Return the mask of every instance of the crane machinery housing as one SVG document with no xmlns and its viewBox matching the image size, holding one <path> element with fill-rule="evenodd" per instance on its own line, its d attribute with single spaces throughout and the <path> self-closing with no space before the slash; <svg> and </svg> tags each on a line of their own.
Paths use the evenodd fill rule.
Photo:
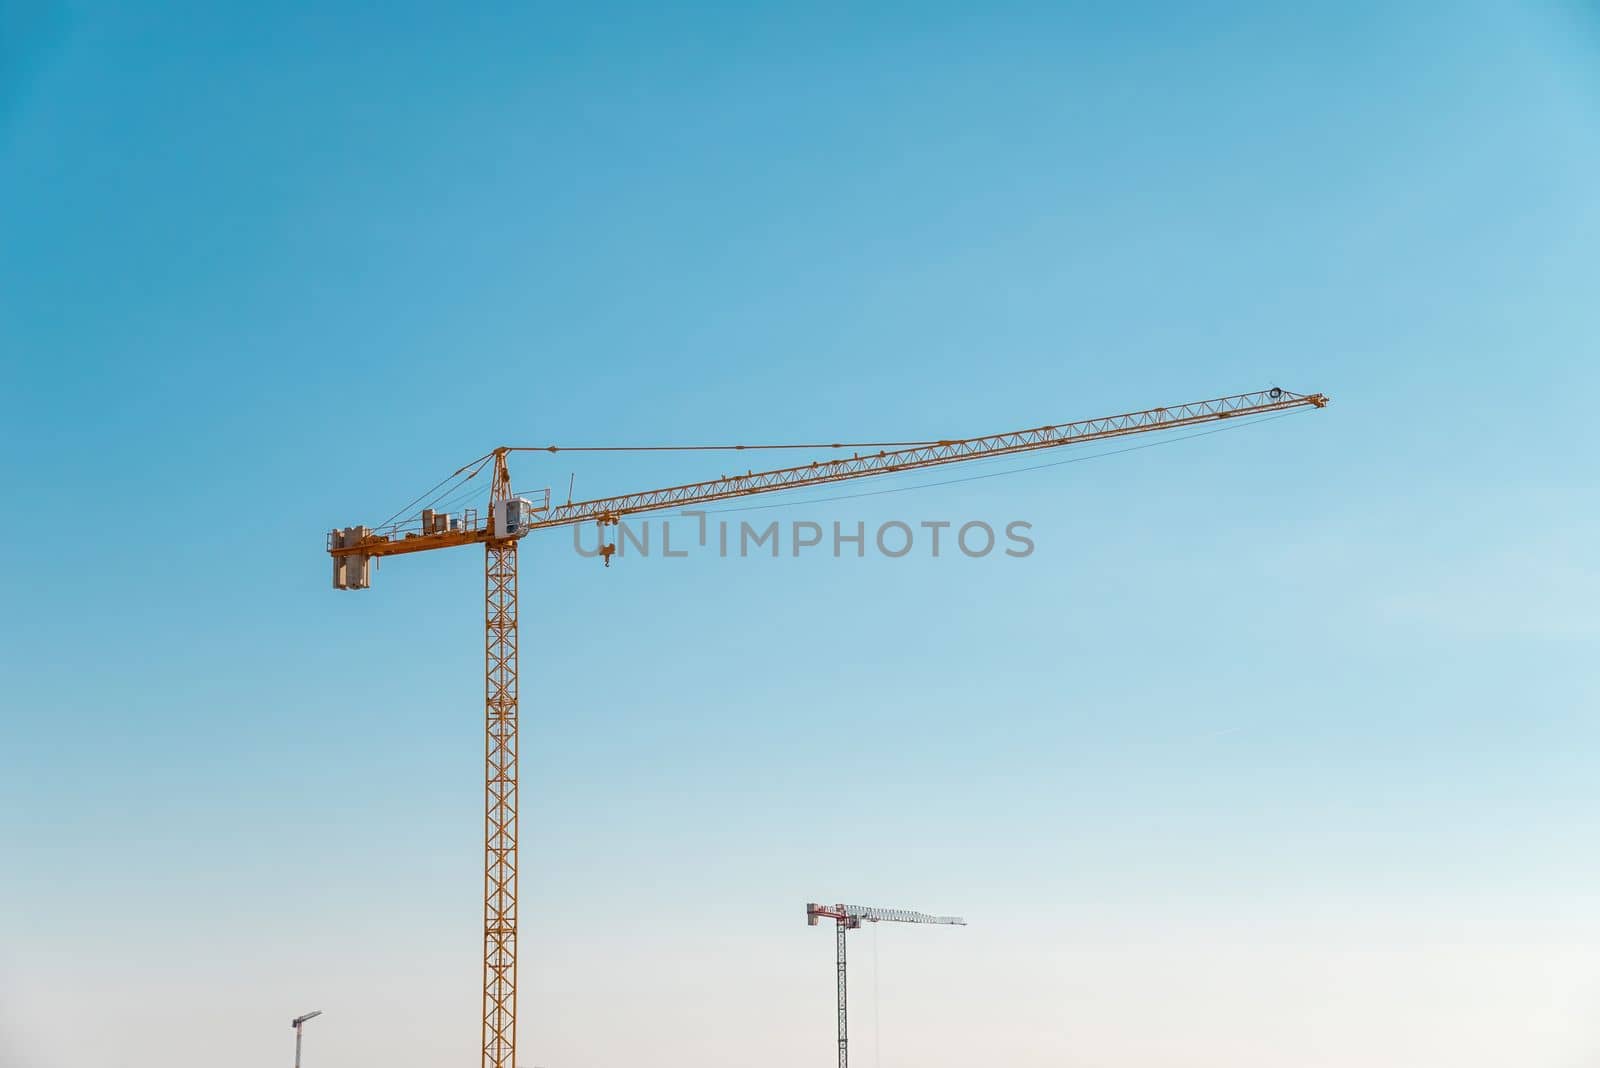
<svg viewBox="0 0 1600 1068">
<path fill-rule="evenodd" d="M 841 904 L 827 905 L 808 903 L 806 907 L 807 926 L 816 926 L 824 918 L 834 920 L 836 929 L 837 1059 L 838 1068 L 848 1068 L 848 1034 L 847 931 L 861 928 L 863 922 L 877 923 L 882 922 L 966 926 L 961 917 L 931 915 L 914 911 Z"/>
<path fill-rule="evenodd" d="M 391 556 L 480 544 L 485 549 L 485 813 L 481 1068 L 515 1068 L 518 946 L 518 541 L 534 531 L 594 522 L 604 530 L 626 517 L 738 498 L 1207 424 L 1217 421 L 1327 406 L 1326 396 L 1273 389 L 974 438 L 913 442 L 761 446 L 682 446 L 694 451 L 756 448 L 853 449 L 851 456 L 552 506 L 549 491 L 528 498 L 513 493 L 508 458 L 512 453 L 574 451 L 551 447 L 500 446 L 454 472 L 444 493 L 452 494 L 487 468 L 491 473 L 486 515 L 470 509 L 457 516 L 426 506 L 415 519 L 397 515 L 376 526 L 352 526 L 331 530 L 326 541 L 336 590 L 368 589 L 373 562 Z"/>
</svg>

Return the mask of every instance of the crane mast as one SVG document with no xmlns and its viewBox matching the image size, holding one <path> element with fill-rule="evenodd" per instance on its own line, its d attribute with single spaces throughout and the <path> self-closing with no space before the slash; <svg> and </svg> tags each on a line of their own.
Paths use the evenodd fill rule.
<svg viewBox="0 0 1600 1068">
<path fill-rule="evenodd" d="M 517 540 L 508 538 L 485 543 L 485 720 L 486 726 L 484 908 L 482 1062 L 485 1068 L 514 1068 L 517 973 L 518 772 L 518 633 Z M 503 455 L 496 456 L 490 500 L 505 500 L 511 496 L 509 473 Z"/>
<path fill-rule="evenodd" d="M 834 919 L 836 932 L 837 1046 L 838 1068 L 848 1068 L 848 1024 L 847 931 L 860 928 L 863 922 L 889 922 L 944 925 L 966 925 L 961 917 L 931 915 L 908 910 L 884 909 L 844 904 L 828 905 L 808 903 L 806 907 L 807 926 L 815 926 L 823 919 Z"/>
<path fill-rule="evenodd" d="M 507 461 L 511 452 L 561 452 L 557 447 L 500 446 L 455 472 L 469 482 L 487 467 L 492 473 L 487 512 L 467 511 L 458 517 L 424 508 L 418 518 L 333 529 L 326 538 L 336 590 L 368 589 L 373 562 L 385 557 L 477 544 L 485 548 L 485 821 L 482 1068 L 516 1068 L 518 826 L 518 541 L 533 531 L 587 523 L 614 524 L 629 516 L 731 499 L 1049 449 L 1236 418 L 1327 406 L 1326 396 L 1274 389 L 967 439 L 943 439 L 792 466 L 553 506 L 546 491 L 542 502 L 514 495 Z M 865 922 L 960 922 L 889 910 L 859 909 L 839 921 L 840 1066 L 845 1066 L 845 930 Z"/>
</svg>

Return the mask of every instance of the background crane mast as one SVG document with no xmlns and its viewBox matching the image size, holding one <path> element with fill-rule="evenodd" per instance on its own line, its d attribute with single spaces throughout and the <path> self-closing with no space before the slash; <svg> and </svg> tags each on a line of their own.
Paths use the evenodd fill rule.
<svg viewBox="0 0 1600 1068">
<path fill-rule="evenodd" d="M 1326 406 L 1327 398 L 1320 394 L 1302 395 L 1275 387 L 1269 390 L 981 437 L 918 442 L 759 446 L 692 446 L 695 452 L 755 448 L 853 449 L 848 457 L 552 506 L 548 489 L 536 500 L 514 494 L 507 459 L 512 452 L 561 452 L 560 447 L 500 447 L 464 466 L 440 484 L 377 527 L 355 526 L 331 530 L 327 542 L 336 590 L 367 589 L 374 559 L 481 543 L 485 549 L 485 825 L 482 1068 L 514 1068 L 517 973 L 518 647 L 517 545 L 531 531 L 595 522 L 603 529 L 630 516 L 748 496 L 1049 449 L 1138 434 L 1208 424 L 1214 421 Z M 425 506 L 417 519 L 399 517 L 432 495 L 430 504 L 452 495 L 487 468 L 491 471 L 487 513 L 468 510 L 457 516 Z"/>
<path fill-rule="evenodd" d="M 848 1011 L 846 935 L 849 930 L 859 928 L 863 922 L 888 922 L 943 925 L 966 925 L 961 917 L 936 916 L 913 911 L 885 909 L 843 904 L 831 905 L 808 903 L 806 907 L 807 926 L 816 926 L 822 918 L 834 919 L 836 927 L 837 1032 L 838 1068 L 848 1068 Z"/>
</svg>

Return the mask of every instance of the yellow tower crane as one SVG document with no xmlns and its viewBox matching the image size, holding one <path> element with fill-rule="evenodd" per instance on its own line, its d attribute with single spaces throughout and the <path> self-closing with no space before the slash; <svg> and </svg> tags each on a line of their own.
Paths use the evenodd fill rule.
<svg viewBox="0 0 1600 1068">
<path fill-rule="evenodd" d="M 546 491 L 543 502 L 514 495 L 507 460 L 512 452 L 562 452 L 558 447 L 500 447 L 458 470 L 452 477 L 466 483 L 488 466 L 492 473 L 486 514 L 470 509 L 458 517 L 425 508 L 418 519 L 393 517 L 378 527 L 355 526 L 330 531 L 327 548 L 333 559 L 333 586 L 338 589 L 367 589 L 374 559 L 480 543 L 485 547 L 485 694 L 486 736 L 482 1068 L 515 1068 L 518 770 L 517 545 L 531 531 L 594 522 L 605 528 L 627 517 L 748 496 L 1056 448 L 1099 440 L 1208 424 L 1220 420 L 1327 406 L 1323 394 L 1299 394 L 1274 387 L 1270 390 L 974 438 L 920 442 L 783 446 L 692 446 L 687 449 L 802 448 L 816 450 L 854 448 L 850 457 L 553 506 Z M 602 546 L 607 565 L 614 546 Z"/>
</svg>

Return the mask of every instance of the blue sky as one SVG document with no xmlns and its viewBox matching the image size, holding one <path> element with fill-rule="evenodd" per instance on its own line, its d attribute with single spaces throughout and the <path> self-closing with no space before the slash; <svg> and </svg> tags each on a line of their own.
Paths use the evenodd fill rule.
<svg viewBox="0 0 1600 1068">
<path fill-rule="evenodd" d="M 0 336 L 12 518 L 0 534 L 5 656 L 0 657 L 0 1066 L 282 1064 L 290 1015 L 319 1007 L 306 1062 L 416 1066 L 476 1056 L 481 825 L 480 560 L 470 549 L 390 562 L 360 596 L 329 591 L 324 530 L 377 519 L 492 445 L 927 438 L 1005 430 L 1279 385 L 1333 396 L 1329 410 L 1078 464 L 776 512 L 787 521 L 1030 521 L 1039 548 L 1029 559 L 580 561 L 560 534 L 523 544 L 523 1064 L 811 1065 L 830 1055 L 830 938 L 802 924 L 813 898 L 967 914 L 970 928 L 865 931 L 855 939 L 859 1061 L 896 1065 L 1579 1065 L 1596 1056 L 1595 787 L 1595 456 L 1600 20 L 1587 4 L 1148 5 L 646 6 L 362 9 L 48 4 L 0 6 Z M 717 459 L 518 457 L 517 484 L 599 494 L 722 474 Z"/>
</svg>

